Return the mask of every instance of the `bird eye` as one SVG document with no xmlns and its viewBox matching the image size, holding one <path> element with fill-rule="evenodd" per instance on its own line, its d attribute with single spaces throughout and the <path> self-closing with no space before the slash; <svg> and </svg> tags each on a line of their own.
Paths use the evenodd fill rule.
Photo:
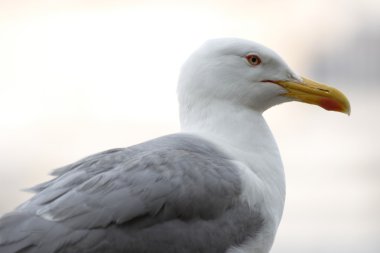
<svg viewBox="0 0 380 253">
<path fill-rule="evenodd" d="M 248 54 L 246 57 L 247 60 L 250 65 L 255 66 L 259 65 L 261 62 L 261 61 L 260 57 L 254 54 Z"/>
</svg>

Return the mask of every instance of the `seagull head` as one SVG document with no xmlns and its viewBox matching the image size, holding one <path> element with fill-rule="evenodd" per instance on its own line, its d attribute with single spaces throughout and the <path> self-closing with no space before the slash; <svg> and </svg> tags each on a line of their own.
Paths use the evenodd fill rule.
<svg viewBox="0 0 380 253">
<path fill-rule="evenodd" d="M 345 95 L 336 89 L 300 76 L 293 72 L 279 55 L 267 47 L 251 41 L 234 38 L 210 39 L 190 56 L 183 66 L 179 79 L 178 94 L 181 110 L 191 110 L 195 107 L 201 107 L 218 102 L 243 106 L 255 111 L 262 112 L 273 106 L 284 102 L 297 101 L 317 105 L 327 110 L 342 112 L 348 114 L 350 113 L 350 105 Z"/>
</svg>

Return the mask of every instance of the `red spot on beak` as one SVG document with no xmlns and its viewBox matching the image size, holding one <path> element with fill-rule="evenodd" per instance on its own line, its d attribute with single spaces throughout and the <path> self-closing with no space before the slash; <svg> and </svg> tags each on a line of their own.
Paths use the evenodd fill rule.
<svg viewBox="0 0 380 253">
<path fill-rule="evenodd" d="M 319 105 L 323 108 L 327 110 L 334 111 L 342 111 L 343 108 L 342 107 L 337 101 L 327 98 L 322 98 L 320 99 L 320 103 Z"/>
</svg>

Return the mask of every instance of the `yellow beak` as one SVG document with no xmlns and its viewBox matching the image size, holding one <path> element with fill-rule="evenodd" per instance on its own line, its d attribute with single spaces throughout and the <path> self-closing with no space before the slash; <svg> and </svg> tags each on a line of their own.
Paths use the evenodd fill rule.
<svg viewBox="0 0 380 253">
<path fill-rule="evenodd" d="M 289 97 L 290 97 L 298 101 L 317 105 L 327 110 L 336 111 L 345 113 L 349 115 L 350 113 L 350 104 L 347 98 L 343 93 L 336 89 L 323 84 L 318 83 L 314 81 L 302 77 L 302 82 L 290 81 L 273 81 L 288 91 L 283 95 Z"/>
</svg>

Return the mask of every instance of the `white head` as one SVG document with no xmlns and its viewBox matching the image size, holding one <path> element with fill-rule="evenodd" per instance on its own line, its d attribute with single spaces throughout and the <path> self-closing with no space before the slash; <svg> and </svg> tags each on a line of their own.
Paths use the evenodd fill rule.
<svg viewBox="0 0 380 253">
<path fill-rule="evenodd" d="M 260 113 L 274 105 L 288 101 L 296 100 L 319 105 L 327 109 L 348 112 L 349 106 L 347 99 L 341 93 L 337 95 L 335 89 L 302 78 L 294 73 L 281 58 L 273 51 L 255 42 L 234 38 L 224 38 L 209 40 L 190 56 L 184 64 L 179 78 L 178 93 L 181 115 L 198 107 L 203 108 L 211 104 L 221 102 L 225 104 L 232 104 L 245 107 Z"/>
<path fill-rule="evenodd" d="M 193 53 L 183 66 L 179 81 L 178 92 L 180 104 L 186 103 L 187 107 L 201 99 L 210 100 L 223 100 L 227 103 L 237 103 L 251 108 L 258 111 L 263 111 L 274 105 L 290 99 L 278 95 L 286 93 L 285 89 L 276 84 L 268 82 L 268 80 L 301 80 L 286 64 L 275 52 L 257 43 L 245 40 L 233 38 L 224 38 L 220 39 L 209 40 Z"/>
</svg>

